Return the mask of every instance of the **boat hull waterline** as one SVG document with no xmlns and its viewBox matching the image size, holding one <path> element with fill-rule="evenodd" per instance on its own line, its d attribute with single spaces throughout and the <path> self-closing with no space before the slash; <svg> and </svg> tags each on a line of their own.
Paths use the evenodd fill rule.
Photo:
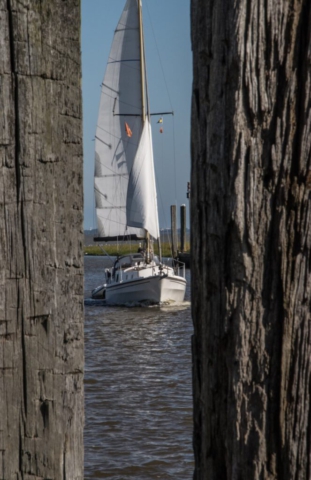
<svg viewBox="0 0 311 480">
<path fill-rule="evenodd" d="M 126 281 L 118 284 L 110 285 L 104 285 L 95 289 L 92 293 L 92 298 L 97 299 L 105 299 L 106 304 L 115 305 L 122 305 L 132 303 L 141 303 L 158 304 L 170 302 L 174 302 L 179 303 L 183 301 L 185 292 L 186 282 L 184 278 L 178 276 L 170 277 L 166 275 L 162 276 L 158 275 L 156 276 L 148 277 L 144 277 L 134 281 Z"/>
<path fill-rule="evenodd" d="M 183 302 L 186 288 L 185 270 L 184 266 L 178 266 L 174 268 L 161 264 L 156 257 L 148 264 L 144 261 L 144 256 L 140 254 L 134 254 L 121 257 L 116 260 L 113 267 L 105 270 L 105 278 L 106 282 L 92 291 L 92 299 L 98 299 L 105 300 L 107 304 L 122 305 L 130 303 L 143 303 L 158 304 L 166 302 Z M 178 275 L 181 272 L 183 276 Z"/>
</svg>

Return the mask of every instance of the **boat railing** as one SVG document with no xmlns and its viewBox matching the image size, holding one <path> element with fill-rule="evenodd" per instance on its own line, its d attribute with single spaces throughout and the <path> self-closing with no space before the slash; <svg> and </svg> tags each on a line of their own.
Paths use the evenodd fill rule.
<svg viewBox="0 0 311 480">
<path fill-rule="evenodd" d="M 185 263 L 180 261 L 176 259 L 173 260 L 173 265 L 175 274 L 184 278 L 185 278 Z"/>
<path fill-rule="evenodd" d="M 165 269 L 167 274 L 168 274 L 170 269 L 173 267 L 174 273 L 176 275 L 185 278 L 185 263 L 182 262 L 174 259 L 172 263 L 172 267 L 168 265 L 164 264 L 162 264 L 162 271 L 165 271 Z"/>
<path fill-rule="evenodd" d="M 110 280 L 113 276 L 115 279 L 117 274 L 118 275 L 117 282 L 122 282 L 123 281 L 124 273 L 126 269 L 132 266 L 136 267 L 137 271 L 141 268 L 145 269 L 151 269 L 152 271 L 152 275 L 157 275 L 158 273 L 158 265 L 148 265 L 144 264 L 143 268 L 138 264 L 136 265 L 129 265 L 123 266 L 125 265 L 120 265 L 119 268 L 115 269 L 114 268 L 108 269 L 108 267 L 105 271 L 106 273 L 107 283 L 110 283 Z"/>
<path fill-rule="evenodd" d="M 125 270 L 124 265 L 120 265 L 118 269 L 112 268 L 108 268 L 105 270 L 107 283 L 110 283 L 112 278 L 117 279 L 118 282 L 122 282 L 123 280 Z M 153 264 L 149 265 L 144 264 L 143 269 L 149 269 L 152 271 L 152 275 L 159 275 L 159 267 L 161 272 L 168 275 L 171 267 L 162 263 L 161 266 Z M 177 260 L 173 260 L 173 267 L 175 275 L 185 278 L 185 263 L 181 262 Z M 136 266 L 138 270 L 141 268 L 138 264 Z M 127 268 L 131 265 L 126 265 Z"/>
</svg>

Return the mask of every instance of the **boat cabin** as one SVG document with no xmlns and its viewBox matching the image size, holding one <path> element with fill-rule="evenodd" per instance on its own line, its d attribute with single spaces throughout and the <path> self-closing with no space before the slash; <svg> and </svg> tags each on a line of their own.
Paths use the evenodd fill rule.
<svg viewBox="0 0 311 480">
<path fill-rule="evenodd" d="M 136 277 L 132 274 L 135 272 L 137 277 L 142 275 L 139 272 L 143 270 L 147 271 L 149 275 L 150 275 L 150 271 L 147 266 L 147 270 L 146 269 L 146 262 L 144 254 L 140 253 L 133 254 L 127 255 L 121 257 L 116 260 L 112 269 L 106 269 L 106 279 L 108 284 L 112 281 L 118 282 L 129 279 L 127 275 L 124 278 L 122 273 L 130 269 L 132 273 L 130 280 Z M 149 268 L 153 269 L 160 264 L 158 256 L 153 255 L 152 259 L 149 265 Z"/>
<path fill-rule="evenodd" d="M 138 266 L 145 260 L 143 255 L 141 253 L 137 253 L 135 254 L 123 256 L 116 260 L 114 264 L 114 271 L 116 271 L 120 269 L 126 269 L 131 267 Z"/>
</svg>

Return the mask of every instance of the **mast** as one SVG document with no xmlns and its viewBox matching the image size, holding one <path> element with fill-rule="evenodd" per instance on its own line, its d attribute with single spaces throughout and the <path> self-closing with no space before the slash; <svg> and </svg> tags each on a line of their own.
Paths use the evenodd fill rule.
<svg viewBox="0 0 311 480">
<path fill-rule="evenodd" d="M 141 4 L 141 0 L 137 0 L 138 2 L 139 29 L 140 45 L 140 56 L 141 60 L 140 64 L 141 68 L 141 84 L 142 106 L 142 128 L 144 128 L 145 121 L 146 117 L 146 97 L 145 82 L 146 82 L 145 63 L 144 42 L 143 29 L 142 8 Z M 146 251 L 146 260 L 148 264 L 150 261 L 150 234 L 146 229 L 145 233 Z"/>
<path fill-rule="evenodd" d="M 139 29 L 140 45 L 141 69 L 141 84 L 142 106 L 142 123 L 143 129 L 145 124 L 146 116 L 150 116 L 149 109 L 149 104 L 147 96 L 148 95 L 147 91 L 146 68 L 145 59 L 144 38 L 143 29 L 142 6 L 142 0 L 137 0 L 138 2 Z M 150 233 L 146 229 L 145 243 L 146 241 L 146 262 L 149 263 L 150 261 L 150 254 L 151 250 L 150 239 Z M 160 236 L 159 235 L 158 241 L 158 245 L 160 261 L 162 261 L 162 256 Z M 146 110 L 146 103 L 147 105 L 148 112 Z"/>
<path fill-rule="evenodd" d="M 142 104 L 142 122 L 144 126 L 146 115 L 146 99 L 145 84 L 146 80 L 145 67 L 144 41 L 143 33 L 142 12 L 141 4 L 141 0 L 138 0 L 138 7 L 139 23 L 140 45 L 141 68 L 141 82 Z"/>
</svg>

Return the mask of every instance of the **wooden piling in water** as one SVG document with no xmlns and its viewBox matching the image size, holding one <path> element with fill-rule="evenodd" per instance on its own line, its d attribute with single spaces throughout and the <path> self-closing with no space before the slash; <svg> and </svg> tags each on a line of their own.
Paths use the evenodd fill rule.
<svg viewBox="0 0 311 480">
<path fill-rule="evenodd" d="M 181 237 L 180 248 L 180 252 L 184 253 L 183 252 L 185 251 L 186 239 L 186 205 L 182 204 L 180 208 L 180 229 L 181 229 L 180 233 Z"/>
<path fill-rule="evenodd" d="M 171 232 L 172 250 L 172 254 L 173 258 L 176 258 L 177 254 L 177 231 L 176 212 L 176 205 L 171 205 Z"/>
</svg>

